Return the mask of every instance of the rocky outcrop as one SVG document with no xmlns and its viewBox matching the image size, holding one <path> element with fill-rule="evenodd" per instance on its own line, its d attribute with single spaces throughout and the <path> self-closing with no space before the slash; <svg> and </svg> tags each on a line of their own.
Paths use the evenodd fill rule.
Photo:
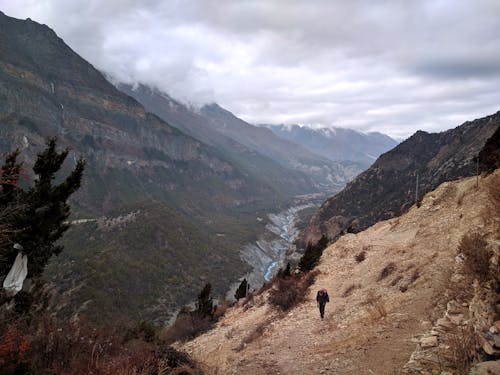
<svg viewBox="0 0 500 375">
<path fill-rule="evenodd" d="M 360 231 L 379 221 L 398 216 L 404 212 L 427 192 L 433 190 L 441 183 L 466 176 L 473 176 L 476 172 L 475 158 L 500 124 L 500 111 L 496 114 L 466 123 L 456 128 L 440 133 L 431 134 L 419 131 L 390 151 L 380 156 L 372 166 L 349 183 L 341 192 L 324 202 L 308 227 L 299 236 L 299 243 L 303 246 L 309 242 L 316 242 L 324 234 L 332 241 L 342 233 Z M 417 177 L 418 179 L 418 198 L 416 195 Z"/>
</svg>

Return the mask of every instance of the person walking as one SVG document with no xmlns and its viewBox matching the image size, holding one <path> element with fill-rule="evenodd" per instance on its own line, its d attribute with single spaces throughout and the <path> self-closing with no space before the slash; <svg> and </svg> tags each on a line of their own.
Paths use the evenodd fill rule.
<svg viewBox="0 0 500 375">
<path fill-rule="evenodd" d="M 319 308 L 321 320 L 325 319 L 324 318 L 325 305 L 329 302 L 329 297 L 326 289 L 323 288 L 318 291 L 317 294 L 316 298 L 317 304 Z"/>
</svg>

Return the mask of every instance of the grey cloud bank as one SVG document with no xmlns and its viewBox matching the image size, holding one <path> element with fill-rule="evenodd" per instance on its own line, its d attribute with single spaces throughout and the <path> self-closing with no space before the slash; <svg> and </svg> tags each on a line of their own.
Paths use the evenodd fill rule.
<svg viewBox="0 0 500 375">
<path fill-rule="evenodd" d="M 417 130 L 440 131 L 497 111 L 500 107 L 500 0 L 351 1 L 170 1 L 152 0 L 146 1 L 112 0 L 105 1 L 61 0 L 0 0 L 0 10 L 13 17 L 30 18 L 51 27 L 77 52 L 98 68 L 122 81 L 132 83 L 138 81 L 153 85 L 179 99 L 199 104 L 215 101 L 251 123 L 296 123 L 348 127 L 364 131 L 380 131 L 396 137 L 407 137 Z"/>
</svg>

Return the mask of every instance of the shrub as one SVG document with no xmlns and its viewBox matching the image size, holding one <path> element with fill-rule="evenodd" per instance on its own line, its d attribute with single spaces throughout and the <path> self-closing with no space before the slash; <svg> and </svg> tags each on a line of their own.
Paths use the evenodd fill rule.
<svg viewBox="0 0 500 375">
<path fill-rule="evenodd" d="M 458 247 L 458 252 L 464 255 L 464 270 L 470 275 L 477 278 L 482 282 L 487 281 L 490 277 L 490 259 L 492 255 L 491 251 L 487 247 L 487 242 L 483 239 L 479 233 L 471 233 L 473 234 L 463 236 Z"/>
<path fill-rule="evenodd" d="M 354 257 L 356 262 L 359 263 L 365 260 L 366 258 L 366 251 L 363 251 L 359 253 Z"/>
<path fill-rule="evenodd" d="M 318 271 L 313 271 L 303 275 L 292 276 L 286 279 L 276 278 L 274 285 L 269 294 L 269 303 L 279 308 L 283 311 L 287 311 L 304 300 L 308 288 L 313 284 L 316 277 L 319 273 Z"/>
<path fill-rule="evenodd" d="M 186 341 L 195 337 L 209 330 L 213 326 L 214 322 L 210 317 L 202 317 L 195 312 L 185 312 L 179 314 L 173 324 L 165 330 L 162 333 L 160 338 L 168 344 L 178 341 Z"/>
<path fill-rule="evenodd" d="M 378 281 L 380 281 L 384 279 L 394 272 L 397 268 L 395 263 L 394 262 L 390 262 L 382 269 L 379 276 Z"/>
<path fill-rule="evenodd" d="M 467 375 L 473 363 L 479 360 L 479 356 L 480 346 L 478 337 L 472 324 L 469 324 L 464 327 L 457 327 L 457 332 L 453 333 L 448 333 L 445 337 L 445 342 L 447 345 L 447 350 L 442 350 L 441 354 L 448 364 L 452 367 L 454 371 L 453 373 L 459 375 Z"/>
<path fill-rule="evenodd" d="M 160 373 L 167 375 L 174 374 L 177 368 L 183 368 L 187 366 L 194 375 L 202 374 L 196 363 L 185 354 L 168 347 L 161 347 L 153 343 L 148 343 L 140 339 L 135 341 L 133 346 L 124 344 L 124 338 L 123 333 L 127 331 L 124 326 L 97 328 L 82 320 L 72 322 L 62 321 L 52 317 L 46 315 L 30 319 L 17 319 L 8 323 L 0 321 L 0 367 L 2 375 L 27 374 L 49 374 L 60 375 L 64 374 L 81 375 L 93 374 L 98 375 L 121 374 L 128 374 L 155 375 Z"/>
</svg>

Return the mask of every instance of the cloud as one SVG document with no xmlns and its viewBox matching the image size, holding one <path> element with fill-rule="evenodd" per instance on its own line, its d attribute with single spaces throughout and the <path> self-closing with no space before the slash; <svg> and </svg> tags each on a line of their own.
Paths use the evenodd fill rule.
<svg viewBox="0 0 500 375">
<path fill-rule="evenodd" d="M 365 131 L 380 131 L 399 137 L 408 136 L 418 129 L 437 131 L 456 126 L 462 122 L 495 112 L 500 108 L 500 2 L 493 0 L 426 0 L 414 2 L 394 0 L 352 1 L 206 0 L 141 1 L 123 0 L 93 1 L 39 0 L 0 1 L 0 7 L 6 14 L 21 18 L 30 17 L 53 28 L 72 48 L 98 68 L 126 82 L 142 82 L 156 86 L 175 97 L 198 104 L 215 101 L 250 122 L 319 124 L 350 127 Z"/>
</svg>

